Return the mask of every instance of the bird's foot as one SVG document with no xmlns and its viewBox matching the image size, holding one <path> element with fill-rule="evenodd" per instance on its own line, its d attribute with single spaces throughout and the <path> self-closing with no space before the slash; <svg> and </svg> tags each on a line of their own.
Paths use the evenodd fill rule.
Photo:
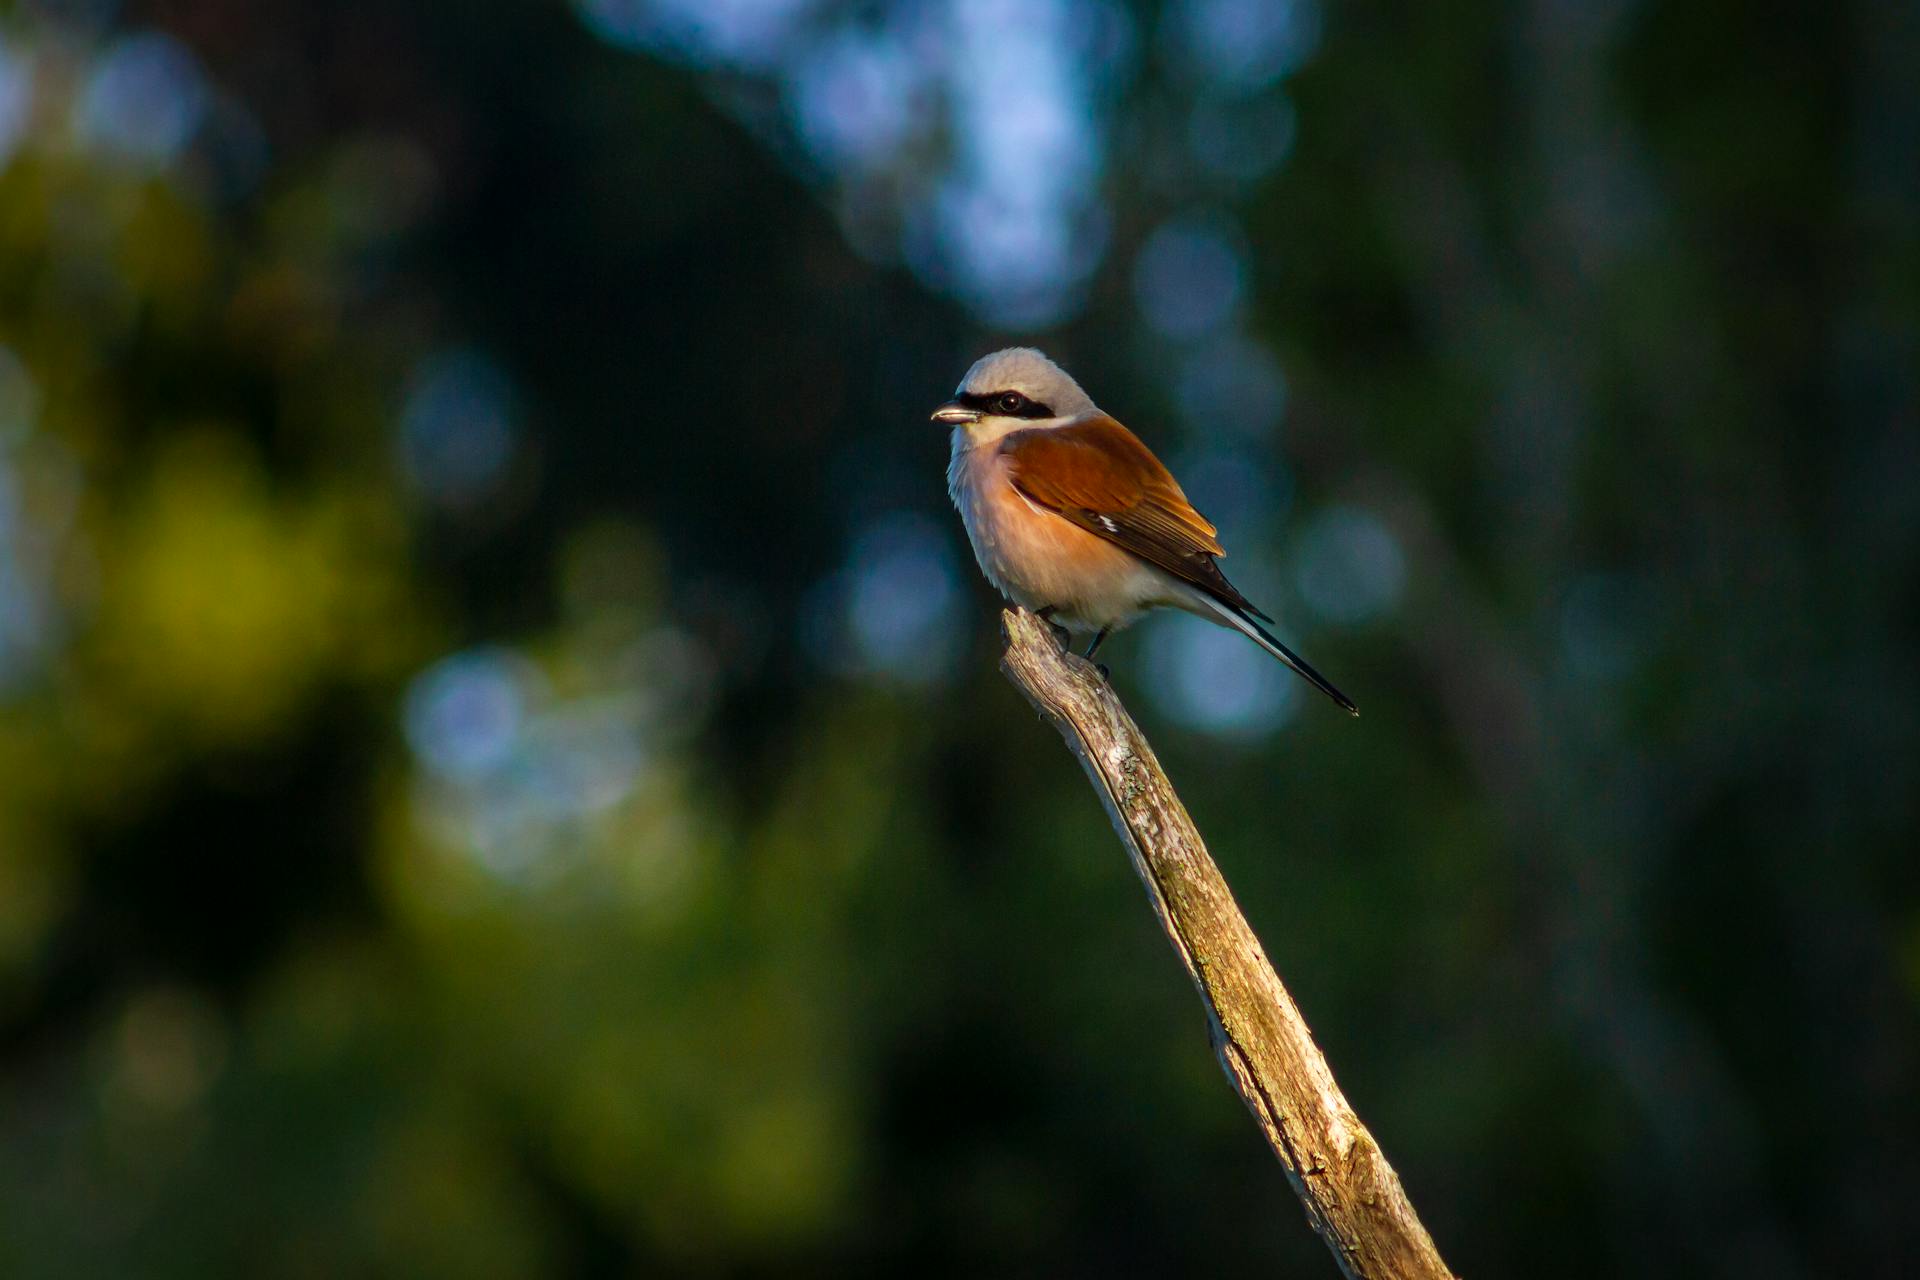
<svg viewBox="0 0 1920 1280">
<path fill-rule="evenodd" d="M 1047 624 L 1057 644 L 1064 649 L 1069 648 L 1071 641 L 1071 634 L 1065 627 L 1053 622 L 1052 617 L 1059 606 L 1050 605 L 1034 611 L 1035 616 Z"/>
<path fill-rule="evenodd" d="M 1096 663 L 1095 668 L 1103 680 L 1110 684 L 1110 669 L 1104 664 Z"/>
</svg>

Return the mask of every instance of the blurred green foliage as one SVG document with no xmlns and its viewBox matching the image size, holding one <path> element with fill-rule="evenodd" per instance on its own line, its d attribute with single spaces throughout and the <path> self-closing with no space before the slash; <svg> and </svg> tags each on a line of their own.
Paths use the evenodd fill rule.
<svg viewBox="0 0 1920 1280">
<path fill-rule="evenodd" d="M 1346 1085 L 1463 1275 L 1904 1275 L 1920 1251 L 1920 814 L 1920 26 L 1910 5 L 1291 6 L 1286 82 L 1220 89 L 1166 51 L 1217 5 L 1056 4 L 1003 36 L 1107 51 L 1081 97 L 1103 238 L 1038 331 L 994 314 L 909 212 L 980 122 L 942 116 L 879 168 L 837 170 L 781 116 L 781 57 L 882 25 L 881 11 L 835 4 L 32 3 L 0 17 L 0 1273 L 23 1276 L 1332 1273 L 1206 1050 L 1201 1017 L 1078 770 L 994 672 L 993 604 L 964 561 L 927 412 L 981 350 L 1035 336 L 1197 481 L 1247 576 L 1366 712 L 1353 724 L 1279 685 L 1193 683 L 1211 632 L 1145 627 L 1108 658 Z M 1285 370 L 1281 423 L 1216 431 L 1198 416 L 1185 288 L 1226 253 L 1231 321 Z M 953 42 L 948 87 L 1019 69 Z M 1258 122 L 1219 142 L 1208 111 Z"/>
</svg>

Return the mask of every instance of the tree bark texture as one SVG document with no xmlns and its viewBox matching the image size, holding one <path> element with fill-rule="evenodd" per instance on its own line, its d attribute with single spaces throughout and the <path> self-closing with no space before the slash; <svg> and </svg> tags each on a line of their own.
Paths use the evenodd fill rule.
<svg viewBox="0 0 1920 1280">
<path fill-rule="evenodd" d="M 1453 1280 L 1382 1152 L 1346 1100 L 1293 1001 L 1279 979 L 1149 745 L 1107 681 L 1090 662 L 1064 651 L 1048 623 L 1023 610 L 1009 609 L 1002 615 L 1006 645 L 1001 669 L 1064 738 L 1087 772 L 1146 889 L 1154 912 L 1207 1007 L 1215 1050 L 1343 1274 L 1356 1280 Z"/>
</svg>

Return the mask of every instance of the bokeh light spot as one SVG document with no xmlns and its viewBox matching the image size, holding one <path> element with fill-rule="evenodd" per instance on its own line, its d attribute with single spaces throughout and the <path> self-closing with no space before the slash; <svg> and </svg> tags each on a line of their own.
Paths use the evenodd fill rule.
<svg viewBox="0 0 1920 1280">
<path fill-rule="evenodd" d="M 420 490 L 436 502 L 449 507 L 471 507 L 495 493 L 516 442 L 512 388 L 501 368 L 484 356 L 467 348 L 438 352 L 419 365 L 410 381 L 401 417 L 400 441 L 405 469 Z"/>
<path fill-rule="evenodd" d="M 1299 698 L 1295 677 L 1245 636 L 1194 617 L 1162 614 L 1143 625 L 1148 670 L 1152 673 L 1147 692 L 1162 713 L 1184 726 L 1221 737 L 1244 740 L 1258 738 L 1284 725 L 1295 713 Z"/>
<path fill-rule="evenodd" d="M 1399 542 L 1380 519 L 1366 510 L 1349 506 L 1337 506 L 1319 514 L 1302 532 L 1295 547 L 1294 578 L 1301 600 L 1318 615 L 1339 624 L 1356 624 L 1381 616 L 1397 606 L 1404 587 L 1405 565 Z"/>
<path fill-rule="evenodd" d="M 1130 14 L 1109 0 L 945 0 L 873 11 L 828 9 L 816 0 L 573 0 L 583 23 L 604 41 L 718 72 L 764 76 L 774 94 L 731 92 L 716 78 L 716 99 L 761 135 L 783 132 L 769 101 L 778 101 L 802 170 L 827 187 L 850 243 L 869 258 L 901 257 L 925 284 L 960 299 L 988 323 L 1021 332 L 1048 328 L 1077 309 L 1107 247 L 1110 216 L 1099 190 L 1104 150 L 1100 96 L 1106 83 L 1123 74 L 1135 42 Z"/>
<path fill-rule="evenodd" d="M 1260 528 L 1274 522 L 1290 497 L 1290 487 L 1282 480 L 1276 480 L 1267 458 L 1244 447 L 1227 446 L 1202 449 L 1182 456 L 1175 470 L 1191 500 L 1216 525 L 1242 542 L 1258 542 Z"/>
<path fill-rule="evenodd" d="M 120 1096 L 136 1105 L 164 1112 L 182 1109 L 200 1101 L 226 1063 L 228 1032 L 212 1004 L 198 994 L 181 988 L 163 987 L 144 991 L 131 1000 L 118 1022 L 114 1083 Z"/>
<path fill-rule="evenodd" d="M 98 59 L 79 99 L 77 123 L 81 136 L 112 152 L 147 164 L 162 165 L 172 160 L 191 141 L 206 112 L 209 95 L 197 60 L 180 42 L 159 33 L 144 33 L 121 38 Z"/>
<path fill-rule="evenodd" d="M 814 157 L 834 169 L 869 170 L 883 165 L 920 128 L 917 92 L 924 81 L 908 51 L 890 36 L 846 31 L 825 39 L 806 52 L 789 73 L 788 93 L 800 137 Z"/>
<path fill-rule="evenodd" d="M 958 617 L 960 594 L 951 541 L 926 516 L 902 513 L 879 518 L 862 531 L 854 545 L 848 564 L 847 621 L 861 666 L 907 683 L 926 684 L 949 674 L 959 653 Z"/>
<path fill-rule="evenodd" d="M 1145 318 L 1159 333 L 1174 339 L 1197 339 L 1220 327 L 1234 311 L 1245 289 L 1245 267 L 1240 249 L 1221 224 L 1212 219 L 1188 218 L 1164 224 L 1149 237 L 1137 259 L 1134 280 L 1137 301 Z"/>
<path fill-rule="evenodd" d="M 716 61 L 742 67 L 763 67 L 777 60 L 798 25 L 816 5 L 817 0 L 576 0 L 576 6 L 588 28 L 612 45 L 693 61 Z"/>
<path fill-rule="evenodd" d="M 998 323 L 1021 329 L 1042 328 L 1062 317 L 1105 250 L 1106 218 L 1093 194 L 1102 153 L 1091 102 L 1089 53 L 1073 33 L 1094 7 L 1060 0 L 961 0 L 951 8 L 954 48 L 947 68 L 961 160 L 939 191 L 932 211 L 938 249 L 953 270 L 934 269 L 974 307 Z"/>
<path fill-rule="evenodd" d="M 602 822 L 620 823 L 621 808 L 654 778 L 660 751 L 694 733 L 706 715 L 715 678 L 713 658 L 693 635 L 665 625 L 630 631 L 637 621 L 594 606 L 578 618 L 559 656 L 539 663 L 519 650 L 497 646 L 475 648 L 443 658 L 417 676 L 404 699 L 405 737 L 423 768 L 412 789 L 416 822 L 441 845 L 503 883 L 525 888 L 548 882 L 591 857 Z"/>
<path fill-rule="evenodd" d="M 1318 48 L 1322 18 L 1313 0 L 1183 0 L 1172 13 L 1175 30 L 1194 74 L 1207 81 L 1235 91 L 1248 91 L 1266 87 L 1300 67 Z"/>
<path fill-rule="evenodd" d="M 1251 438 L 1268 435 L 1279 423 L 1286 405 L 1286 383 L 1277 361 L 1265 345 L 1239 334 L 1230 334 L 1202 346 L 1181 358 L 1175 386 L 1178 409 L 1189 430 L 1209 436 L 1225 433 Z"/>
<path fill-rule="evenodd" d="M 27 55 L 18 50 L 0 34 L 0 171 L 4 169 L 12 157 L 27 126 L 33 95 L 33 66 Z"/>
<path fill-rule="evenodd" d="M 1598 683 L 1611 683 L 1630 673 L 1641 657 L 1645 607 L 1644 595 L 1632 580 L 1620 574 L 1589 572 L 1573 580 L 1560 609 L 1560 633 L 1567 664 L 1577 678 Z"/>
<path fill-rule="evenodd" d="M 475 781 L 504 764 L 518 746 L 536 673 L 524 659 L 506 649 L 484 648 L 456 654 L 437 663 L 415 679 L 405 696 L 405 734 L 416 756 L 434 773 L 453 781 Z"/>
<path fill-rule="evenodd" d="M 1251 182 L 1267 176 L 1284 162 L 1294 143 L 1298 123 L 1293 105 L 1283 97 L 1269 96 L 1250 101 L 1203 99 L 1195 103 L 1189 115 L 1188 147 L 1200 168 L 1212 177 L 1234 182 Z"/>
</svg>

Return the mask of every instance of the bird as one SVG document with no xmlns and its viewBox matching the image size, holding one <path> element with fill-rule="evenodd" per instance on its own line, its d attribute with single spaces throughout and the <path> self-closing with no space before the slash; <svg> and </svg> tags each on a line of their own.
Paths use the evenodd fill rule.
<svg viewBox="0 0 1920 1280">
<path fill-rule="evenodd" d="M 1055 626 L 1093 636 L 1084 655 L 1091 660 L 1107 636 L 1156 608 L 1180 609 L 1242 633 L 1352 715 L 1359 715 L 1354 703 L 1261 624 L 1274 622 L 1231 584 L 1216 562 L 1224 553 L 1215 526 L 1194 508 L 1171 473 L 1130 429 L 1101 410 L 1068 372 L 1033 347 L 1014 347 L 993 352 L 973 363 L 951 399 L 932 410 L 931 421 L 952 427 L 948 486 L 981 570 L 1001 594 Z"/>
</svg>

